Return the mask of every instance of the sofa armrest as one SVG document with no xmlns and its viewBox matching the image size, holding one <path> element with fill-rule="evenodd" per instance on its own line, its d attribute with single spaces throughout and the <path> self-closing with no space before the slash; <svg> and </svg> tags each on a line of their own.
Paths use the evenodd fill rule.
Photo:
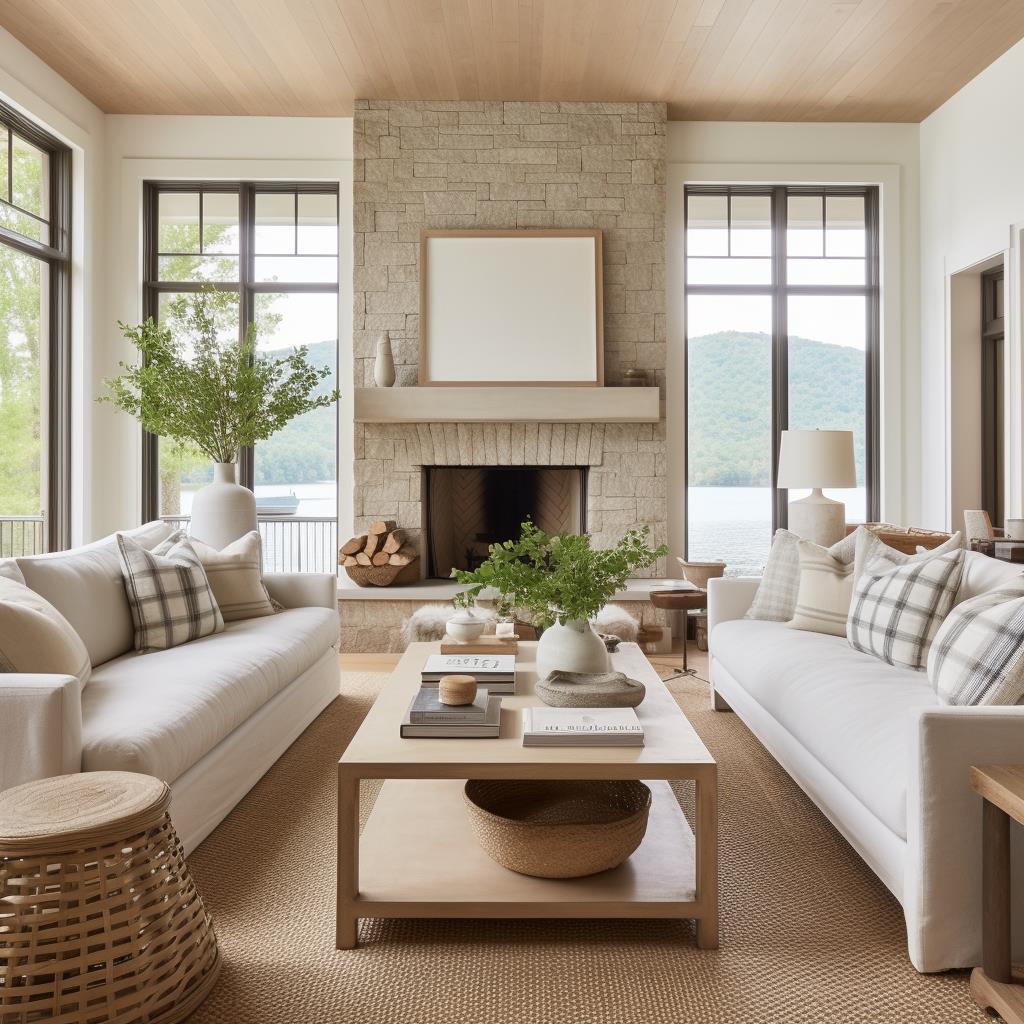
<svg viewBox="0 0 1024 1024">
<path fill-rule="evenodd" d="M 979 964 L 981 957 L 982 799 L 970 786 L 969 767 L 988 764 L 1018 764 L 1024 761 L 1024 706 L 1003 707 L 935 707 L 916 715 L 910 737 L 907 782 L 907 833 L 908 853 L 904 895 L 910 958 L 919 971 L 936 971 Z M 1024 886 L 1018 885 L 1013 897 L 1018 952 L 1024 947 Z M 1015 839 L 1014 864 L 1017 880 L 1024 880 L 1024 845 L 1019 834 Z"/>
<path fill-rule="evenodd" d="M 82 750 L 82 713 L 79 681 L 74 677 L 54 674 L 0 673 L 0 791 L 36 779 L 81 771 Z"/>
<path fill-rule="evenodd" d="M 749 609 L 760 582 L 760 577 L 711 578 L 708 582 L 708 634 L 709 638 L 717 623 L 742 618 Z"/>
<path fill-rule="evenodd" d="M 322 573 L 274 573 L 264 575 L 263 580 L 271 597 L 286 608 L 321 607 L 337 610 L 338 605 L 337 590 L 338 582 L 336 574 Z"/>
</svg>

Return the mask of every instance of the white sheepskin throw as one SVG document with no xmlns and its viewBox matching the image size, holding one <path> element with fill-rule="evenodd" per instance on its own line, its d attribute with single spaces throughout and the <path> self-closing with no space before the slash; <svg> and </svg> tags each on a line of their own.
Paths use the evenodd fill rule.
<svg viewBox="0 0 1024 1024">
<path fill-rule="evenodd" d="M 599 632 L 612 634 L 627 642 L 635 641 L 639 630 L 639 624 L 636 618 L 621 606 L 609 604 L 604 607 L 592 621 L 595 629 Z"/>
<path fill-rule="evenodd" d="M 433 604 L 420 607 L 402 625 L 401 636 L 404 646 L 414 642 L 439 641 L 444 639 L 447 621 L 455 612 L 454 608 L 447 604 Z M 477 607 L 477 614 L 485 618 L 489 625 L 496 621 L 496 615 L 488 609 Z"/>
</svg>

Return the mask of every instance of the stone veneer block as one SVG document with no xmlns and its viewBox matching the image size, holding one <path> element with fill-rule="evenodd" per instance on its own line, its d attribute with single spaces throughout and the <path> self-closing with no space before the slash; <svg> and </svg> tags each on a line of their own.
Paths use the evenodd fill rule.
<svg viewBox="0 0 1024 1024">
<path fill-rule="evenodd" d="M 419 237 L 423 228 L 601 228 L 604 238 L 606 384 L 617 385 L 628 368 L 644 368 L 663 388 L 667 355 L 665 316 L 665 209 L 666 105 L 646 102 L 581 103 L 500 101 L 380 101 L 355 103 L 353 375 L 358 387 L 371 385 L 376 339 L 382 330 L 390 331 L 399 386 L 415 385 L 418 372 Z M 642 518 L 650 522 L 656 543 L 665 539 L 667 514 L 664 426 L 645 424 L 465 424 L 455 422 L 410 425 L 358 424 L 356 432 L 355 507 L 361 521 L 386 514 L 417 534 L 422 513 L 418 480 L 423 465 L 590 465 L 589 518 L 597 540 L 610 543 L 621 529 Z M 626 507 L 598 508 L 594 499 L 626 500 Z M 631 486 L 629 495 L 612 494 Z"/>
</svg>

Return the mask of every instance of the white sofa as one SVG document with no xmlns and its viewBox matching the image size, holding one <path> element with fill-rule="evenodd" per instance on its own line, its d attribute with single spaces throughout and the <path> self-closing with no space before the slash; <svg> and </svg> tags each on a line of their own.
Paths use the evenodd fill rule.
<svg viewBox="0 0 1024 1024">
<path fill-rule="evenodd" d="M 960 708 L 941 706 L 924 672 L 896 668 L 851 648 L 844 638 L 792 629 L 782 623 L 743 619 L 760 581 L 750 578 L 711 579 L 708 597 L 710 679 L 716 708 L 736 711 L 752 732 L 858 852 L 904 907 L 910 958 L 920 972 L 972 966 L 981 962 L 981 801 L 968 784 L 970 765 L 1024 762 L 1024 707 Z M 958 603 L 1021 573 L 1021 569 L 969 551 Z M 1018 834 L 1014 843 L 1015 892 L 1014 911 L 1016 954 L 1024 957 L 1024 845 Z"/>
<path fill-rule="evenodd" d="M 113 537 L 67 552 L 6 560 L 0 564 L 0 574 L 17 576 L 59 609 L 83 639 L 94 669 L 82 692 L 73 676 L 0 674 L 0 790 L 37 778 L 78 771 L 127 770 L 151 774 L 171 784 L 171 814 L 187 853 L 198 845 L 339 692 L 336 577 L 324 574 L 267 574 L 264 579 L 271 596 L 285 608 L 276 615 L 228 623 L 224 631 L 169 650 L 137 654 L 133 649 L 133 630 Z M 152 523 L 128 533 L 151 548 L 171 531 L 164 523 Z"/>
</svg>

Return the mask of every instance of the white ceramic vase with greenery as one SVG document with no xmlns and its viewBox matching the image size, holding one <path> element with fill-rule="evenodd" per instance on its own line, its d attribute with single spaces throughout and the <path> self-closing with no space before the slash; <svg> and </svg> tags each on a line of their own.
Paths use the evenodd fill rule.
<svg viewBox="0 0 1024 1024">
<path fill-rule="evenodd" d="M 518 540 L 491 545 L 488 558 L 474 571 L 453 570 L 453 577 L 469 587 L 454 599 L 457 606 L 470 607 L 485 588 L 496 589 L 505 605 L 527 610 L 535 625 L 544 628 L 536 652 L 537 677 L 543 678 L 555 670 L 590 673 L 606 672 L 610 663 L 603 641 L 595 634 L 590 622 L 635 572 L 649 566 L 666 553 L 666 547 L 648 548 L 649 528 L 628 529 L 614 548 L 593 549 L 589 535 L 559 534 L 550 536 L 527 521 Z"/>
<path fill-rule="evenodd" d="M 191 535 L 218 549 L 258 527 L 254 493 L 237 482 L 237 459 L 241 450 L 273 435 L 295 417 L 335 402 L 338 391 L 316 395 L 317 388 L 332 371 L 309 364 L 306 347 L 297 348 L 288 356 L 273 358 L 257 352 L 257 331 L 252 324 L 241 343 L 229 330 L 238 298 L 211 290 L 175 299 L 169 305 L 162 324 L 149 319 L 136 327 L 119 322 L 120 330 L 142 357 L 137 364 L 121 363 L 122 374 L 104 381 L 108 393 L 101 399 L 134 416 L 145 429 L 183 450 L 203 454 L 214 463 L 214 480 L 195 494 L 191 509 Z"/>
</svg>

